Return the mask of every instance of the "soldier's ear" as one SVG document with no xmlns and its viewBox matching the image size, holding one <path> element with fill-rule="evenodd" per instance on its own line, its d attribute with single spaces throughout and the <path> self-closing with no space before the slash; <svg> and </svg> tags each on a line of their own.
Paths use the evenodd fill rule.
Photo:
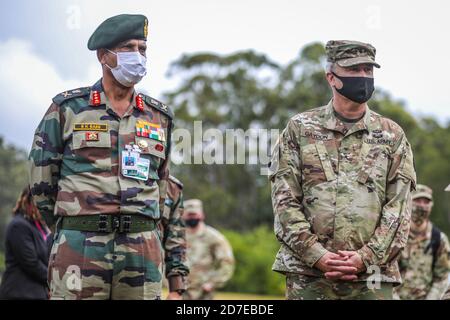
<svg viewBox="0 0 450 320">
<path fill-rule="evenodd" d="M 333 86 L 333 82 L 334 76 L 331 72 L 326 72 L 326 78 L 330 86 Z"/>
<path fill-rule="evenodd" d="M 105 58 L 105 56 L 107 52 L 106 50 L 102 48 L 103 49 L 98 49 L 97 52 L 97 56 L 98 60 L 102 65 L 106 63 Z"/>
</svg>

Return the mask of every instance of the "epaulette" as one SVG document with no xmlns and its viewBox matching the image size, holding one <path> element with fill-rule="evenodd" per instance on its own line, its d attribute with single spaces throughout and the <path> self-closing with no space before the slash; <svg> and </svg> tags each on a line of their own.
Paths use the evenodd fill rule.
<svg viewBox="0 0 450 320">
<path fill-rule="evenodd" d="M 66 91 L 61 93 L 57 95 L 52 99 L 55 104 L 60 105 L 64 102 L 70 99 L 85 96 L 90 94 L 90 91 L 91 87 L 82 87 L 75 89 Z"/>
<path fill-rule="evenodd" d="M 146 104 L 158 110 L 166 115 L 171 119 L 173 119 L 174 115 L 171 109 L 165 104 L 151 97 L 141 93 L 141 95 Z"/>
<path fill-rule="evenodd" d="M 169 175 L 169 179 L 176 184 L 177 184 L 182 190 L 184 186 L 183 186 L 182 182 L 178 180 L 178 179 L 171 175 Z"/>
</svg>

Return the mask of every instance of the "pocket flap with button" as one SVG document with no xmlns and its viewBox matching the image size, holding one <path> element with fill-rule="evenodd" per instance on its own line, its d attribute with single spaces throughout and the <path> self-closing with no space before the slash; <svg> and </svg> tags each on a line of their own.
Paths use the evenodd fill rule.
<svg viewBox="0 0 450 320">
<path fill-rule="evenodd" d="M 163 142 L 149 138 L 136 136 L 135 139 L 136 144 L 140 147 L 142 155 L 143 154 L 148 154 L 164 159 L 166 158 L 166 146 Z"/>
<path fill-rule="evenodd" d="M 363 148 L 361 152 L 361 156 L 363 160 L 363 164 L 358 174 L 357 181 L 362 184 L 365 184 L 375 167 L 377 161 L 381 152 L 381 150 L 379 146 L 375 146 L 371 148 L 368 144 L 363 144 Z"/>
</svg>

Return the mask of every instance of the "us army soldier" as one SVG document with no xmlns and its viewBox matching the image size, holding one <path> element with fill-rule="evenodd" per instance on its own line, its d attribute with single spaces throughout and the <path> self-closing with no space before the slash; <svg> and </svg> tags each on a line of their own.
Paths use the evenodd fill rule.
<svg viewBox="0 0 450 320">
<path fill-rule="evenodd" d="M 373 66 L 380 67 L 375 60 L 375 48 L 369 44 L 353 41 L 329 41 L 326 46 L 327 60 L 326 78 L 332 90 L 332 99 L 327 105 L 295 115 L 288 123 L 274 149 L 270 166 L 274 215 L 274 231 L 281 245 L 272 269 L 286 275 L 287 282 L 286 299 L 391 299 L 393 284 L 401 282 L 397 261 L 399 254 L 406 244 L 409 230 L 411 202 L 410 190 L 414 188 L 416 179 L 411 148 L 401 127 L 393 121 L 371 111 L 367 104 L 374 90 Z M 375 272 L 372 278 L 374 286 L 365 284 L 370 274 L 365 271 Z"/>
<path fill-rule="evenodd" d="M 408 300 L 440 300 L 443 296 L 447 288 L 450 270 L 449 257 L 450 250 L 447 236 L 438 229 L 429 219 L 433 205 L 433 200 L 432 189 L 424 185 L 417 185 L 417 190 L 412 194 L 413 204 L 411 218 L 411 229 L 406 249 L 402 253 L 399 264 L 403 282 L 400 286 L 395 288 L 396 296 L 401 299 Z"/>
<path fill-rule="evenodd" d="M 146 74 L 146 42 L 149 22 L 145 16 L 123 14 L 106 19 L 94 32 L 88 42 L 88 49 L 97 51 L 97 57 L 102 67 L 103 77 L 92 86 L 69 90 L 54 97 L 53 102 L 36 130 L 30 156 L 30 185 L 36 204 L 50 226 L 57 220 L 57 229 L 49 263 L 50 294 L 52 299 L 160 299 L 163 257 L 161 235 L 156 227 L 165 193 L 160 192 L 168 175 L 167 164 L 169 160 L 172 114 L 166 105 L 144 94 L 136 92 L 134 87 Z"/>
<path fill-rule="evenodd" d="M 185 291 L 185 277 L 189 274 L 189 270 L 186 264 L 186 238 L 185 225 L 182 218 L 183 214 L 183 184 L 177 179 L 170 174 L 167 185 L 167 196 L 165 200 L 164 212 L 159 225 L 162 229 L 163 239 L 163 246 L 165 254 L 165 274 L 168 280 L 169 292 L 168 299 L 182 299 L 182 296 Z"/>
<path fill-rule="evenodd" d="M 187 264 L 190 270 L 188 278 L 187 290 L 184 295 L 184 299 L 191 300 L 212 300 L 216 289 L 223 287 L 233 274 L 234 268 L 234 259 L 232 249 L 226 238 L 217 230 L 210 226 L 205 224 L 205 216 L 202 202 L 197 199 L 191 199 L 184 202 L 184 213 L 183 218 L 187 227 Z"/>
</svg>

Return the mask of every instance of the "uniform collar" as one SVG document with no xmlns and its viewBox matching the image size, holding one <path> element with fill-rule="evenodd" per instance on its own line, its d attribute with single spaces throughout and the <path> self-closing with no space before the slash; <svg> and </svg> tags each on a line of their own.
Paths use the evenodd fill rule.
<svg viewBox="0 0 450 320">
<path fill-rule="evenodd" d="M 111 108 L 107 97 L 104 91 L 102 83 L 102 79 L 100 79 L 92 86 L 89 99 L 89 105 L 95 107 L 104 104 L 107 108 Z M 131 102 L 132 109 L 131 107 L 126 113 L 127 114 L 135 108 L 140 111 L 144 111 L 143 110 L 145 103 L 144 103 L 141 95 L 134 90 Z"/>
<path fill-rule="evenodd" d="M 347 133 L 347 130 L 344 124 L 341 120 L 337 118 L 334 112 L 333 101 L 334 100 L 330 100 L 330 101 L 327 105 L 325 110 L 325 114 L 322 121 L 322 125 L 329 130 L 336 131 L 340 132 L 345 135 L 349 135 L 356 132 L 366 130 L 364 131 L 369 131 L 372 129 L 371 120 L 371 111 L 367 106 L 366 111 L 364 117 L 354 124 L 351 129 Z"/>
</svg>

